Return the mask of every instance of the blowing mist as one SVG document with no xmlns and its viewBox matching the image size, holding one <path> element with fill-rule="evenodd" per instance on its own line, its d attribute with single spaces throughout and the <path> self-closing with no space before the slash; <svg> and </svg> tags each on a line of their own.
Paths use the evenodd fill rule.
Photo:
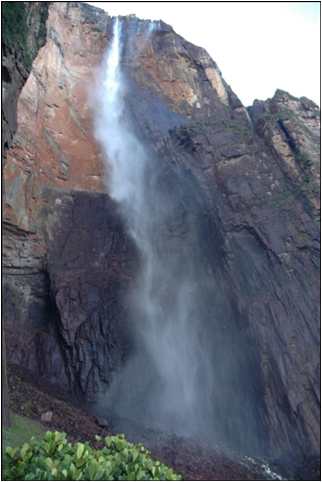
<svg viewBox="0 0 322 482">
<path fill-rule="evenodd" d="M 115 419 L 135 421 L 146 427 L 183 436 L 201 437 L 210 444 L 220 440 L 238 447 L 248 438 L 257 441 L 260 437 L 260 424 L 256 421 L 255 395 L 248 379 L 244 375 L 245 361 L 241 354 L 245 348 L 236 328 L 229 325 L 228 320 L 234 318 L 228 306 L 216 302 L 219 298 L 227 299 L 227 293 L 223 296 L 222 287 L 215 283 L 207 262 L 208 240 L 207 223 L 202 214 L 202 201 L 190 177 L 180 166 L 174 167 L 170 160 L 166 169 L 162 168 L 157 155 L 137 132 L 127 101 L 130 86 L 123 64 L 124 42 L 131 43 L 131 38 L 124 39 L 123 19 L 115 18 L 112 35 L 100 69 L 95 120 L 95 135 L 102 148 L 106 164 L 106 185 L 109 195 L 117 202 L 128 232 L 138 251 L 140 267 L 128 297 L 131 309 L 129 328 L 132 349 L 122 367 L 116 372 L 109 388 L 98 404 L 98 411 Z M 130 36 L 141 35 L 144 40 L 142 49 L 151 43 L 158 24 L 150 22 L 131 29 Z M 216 242 L 216 232 L 212 238 Z"/>
</svg>

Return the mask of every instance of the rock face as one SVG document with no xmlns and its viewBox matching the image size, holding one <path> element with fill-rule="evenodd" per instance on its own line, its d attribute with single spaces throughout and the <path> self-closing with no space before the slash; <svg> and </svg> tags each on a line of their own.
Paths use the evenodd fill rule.
<svg viewBox="0 0 322 482">
<path fill-rule="evenodd" d="M 64 359 L 64 365 L 68 378 L 68 383 L 80 397 L 86 396 L 88 401 L 94 401 L 103 386 L 110 383 L 112 374 L 121 364 L 127 350 L 127 305 L 124 301 L 128 286 L 133 278 L 137 262 L 134 248 L 125 231 L 115 205 L 105 194 L 89 194 L 83 191 L 64 194 L 55 192 L 48 192 L 48 207 L 51 212 L 50 221 L 47 225 L 48 243 L 47 266 L 51 282 L 50 290 L 58 315 L 58 328 Z M 56 208 L 53 214 L 53 204 Z"/>
<path fill-rule="evenodd" d="M 12 139 L 17 127 L 16 120 L 16 110 L 18 97 L 23 86 L 29 75 L 33 61 L 40 48 L 44 45 L 46 38 L 46 21 L 48 14 L 48 2 L 6 2 L 3 6 L 2 14 L 3 42 L 2 69 L 2 146 L 5 150 L 11 145 Z"/>
<path fill-rule="evenodd" d="M 319 145 L 320 113 L 318 107 L 306 98 L 297 99 L 282 91 L 277 91 L 273 98 L 246 109 L 225 82 L 216 64 L 204 50 L 188 43 L 161 21 L 148 39 L 142 33 L 145 22 L 126 16 L 123 67 L 128 79 L 127 108 L 137 134 L 159 160 L 160 180 L 177 203 L 172 226 L 167 226 L 169 238 L 182 245 L 188 240 L 186 219 L 193 213 L 202 257 L 202 267 L 215 288 L 209 303 L 208 332 L 212 334 L 213 362 L 217 366 L 229 358 L 230 372 L 217 370 L 218 410 L 228 392 L 230 403 L 217 417 L 227 421 L 222 430 L 232 438 L 236 447 L 274 454 L 319 452 L 320 434 L 319 299 L 320 295 L 319 272 L 320 235 L 319 220 Z M 112 19 L 104 12 L 82 3 L 62 2 L 49 5 L 46 43 L 39 52 L 18 102 L 18 129 L 5 164 L 4 260 L 6 297 L 5 315 L 10 360 L 28 367 L 33 373 L 76 393 L 83 400 L 94 401 L 110 382 L 114 372 L 129 355 L 131 344 L 128 335 L 126 294 L 138 268 L 139 259 L 116 206 L 104 192 L 104 172 L 101 154 L 93 136 L 91 101 L 91 90 L 97 69 L 112 34 Z M 11 62 L 7 89 L 11 89 L 16 67 Z"/>
</svg>

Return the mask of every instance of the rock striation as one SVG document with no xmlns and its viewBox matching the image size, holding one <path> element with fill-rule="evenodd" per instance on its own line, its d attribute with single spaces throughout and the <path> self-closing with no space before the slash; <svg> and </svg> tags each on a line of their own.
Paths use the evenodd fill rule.
<svg viewBox="0 0 322 482">
<path fill-rule="evenodd" d="M 320 449 L 320 313 L 320 208 L 320 110 L 312 101 L 278 90 L 272 99 L 256 102 L 246 109 L 224 80 L 218 67 L 204 49 L 191 45 L 161 21 L 148 39 L 143 32 L 145 22 L 133 17 L 124 17 L 125 30 L 123 67 L 128 81 L 126 100 L 128 112 L 138 136 L 159 160 L 159 181 L 176 205 L 171 225 L 164 228 L 177 249 L 189 241 L 187 218 L 194 217 L 204 271 L 212 285 L 211 297 L 204 297 L 210 312 L 206 329 L 211 335 L 214 365 L 223 369 L 215 371 L 218 391 L 213 403 L 219 410 L 228 393 L 230 402 L 217 417 L 226 421 L 219 429 L 238 447 L 274 455 L 318 453 Z M 112 19 L 104 11 L 77 2 L 54 2 L 49 5 L 46 40 L 35 60 L 18 100 L 18 128 L 5 160 L 4 260 L 6 301 L 4 310 L 10 360 L 27 368 L 38 377 L 46 379 L 90 402 L 95 401 L 111 382 L 114 373 L 129 355 L 131 348 L 127 323 L 127 291 L 134 279 L 139 260 L 116 205 L 105 193 L 102 156 L 94 137 L 91 94 L 99 64 L 112 35 Z M 17 66 L 5 49 L 5 63 L 9 71 L 6 89 L 18 97 Z"/>
</svg>

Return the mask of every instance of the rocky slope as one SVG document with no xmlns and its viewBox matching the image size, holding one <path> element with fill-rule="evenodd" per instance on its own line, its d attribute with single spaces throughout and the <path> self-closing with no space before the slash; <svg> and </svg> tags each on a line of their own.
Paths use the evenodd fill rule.
<svg viewBox="0 0 322 482">
<path fill-rule="evenodd" d="M 207 275 L 210 287 L 203 300 L 209 311 L 207 325 L 218 389 L 213 401 L 222 424 L 217 429 L 238 448 L 281 456 L 289 452 L 298 454 L 319 452 L 320 434 L 319 299 L 320 295 L 319 272 L 320 229 L 319 224 L 319 140 L 320 111 L 314 103 L 305 98 L 297 99 L 282 91 L 277 91 L 273 98 L 246 109 L 225 82 L 217 66 L 204 50 L 188 43 L 162 21 L 148 39 L 143 34 L 145 22 L 129 16 L 123 19 L 126 33 L 123 66 L 128 78 L 127 107 L 137 134 L 159 160 L 158 178 L 176 207 L 171 224 L 164 227 L 178 249 L 190 240 L 188 219 L 194 218 L 202 259 L 200 270 Z M 104 192 L 102 156 L 93 136 L 91 91 L 99 64 L 112 35 L 112 19 L 104 12 L 82 3 L 62 2 L 49 5 L 46 43 L 40 50 L 19 98 L 18 109 L 18 128 L 4 168 L 5 190 L 4 232 L 5 316 L 10 360 L 27 368 L 36 376 L 51 381 L 92 403 L 104 390 L 132 348 L 128 334 L 126 292 L 134 279 L 138 264 L 137 252 L 126 232 L 118 208 Z M 17 65 L 8 61 L 8 92 L 13 86 Z"/>
<path fill-rule="evenodd" d="M 52 387 L 40 384 L 20 367 L 14 366 L 9 366 L 10 405 L 13 412 L 41 423 L 44 431 L 48 430 L 65 432 L 70 441 L 90 442 L 92 446 L 99 448 L 101 444 L 96 441 L 96 436 L 106 437 L 114 433 L 111 426 L 103 427 L 99 424 L 97 419 L 73 404 L 67 402 L 56 392 L 52 392 Z M 268 466 L 247 457 L 240 457 L 235 454 L 228 455 L 217 449 L 209 451 L 193 442 L 175 437 L 169 437 L 164 434 L 153 432 L 152 434 L 146 433 L 140 437 L 131 437 L 127 440 L 143 442 L 150 451 L 153 457 L 172 467 L 176 472 L 181 474 L 184 480 L 277 480 L 276 474 L 269 470 Z M 51 420 L 43 421 L 43 414 L 52 414 Z M 291 475 L 305 475 L 302 470 L 300 474 L 295 471 Z"/>
</svg>

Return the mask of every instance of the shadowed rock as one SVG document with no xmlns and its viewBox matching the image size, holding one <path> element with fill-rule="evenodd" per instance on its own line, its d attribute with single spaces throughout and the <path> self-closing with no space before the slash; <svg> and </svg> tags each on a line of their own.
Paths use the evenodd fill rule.
<svg viewBox="0 0 322 482">
<path fill-rule="evenodd" d="M 217 66 L 205 51 L 188 43 L 162 22 L 147 41 L 140 33 L 141 20 L 131 17 L 124 19 L 126 33 L 124 67 L 127 77 L 126 107 L 137 135 L 158 160 L 159 181 L 174 207 L 171 224 L 164 227 L 168 241 L 177 251 L 193 253 L 194 246 L 198 247 L 199 269 L 209 281 L 202 300 L 206 348 L 211 350 L 217 391 L 212 398 L 219 436 L 248 451 L 284 456 L 290 452 L 297 454 L 320 453 L 320 381 L 319 350 L 320 344 L 319 305 L 320 301 L 319 138 L 320 115 L 318 107 L 306 98 L 297 99 L 280 90 L 267 102 L 256 101 L 247 111 L 225 82 Z M 7 157 L 5 171 L 5 221 L 4 252 L 6 302 L 5 309 L 10 359 L 27 367 L 36 375 L 53 381 L 88 401 L 95 401 L 110 383 L 116 370 L 131 356 L 132 345 L 128 335 L 128 289 L 135 276 L 139 260 L 115 205 L 106 195 L 96 193 L 103 189 L 103 168 L 100 153 L 92 134 L 92 121 L 88 89 L 111 35 L 112 21 L 104 12 L 71 2 L 50 5 L 47 27 L 47 40 L 33 64 L 32 71 L 19 98 L 17 135 Z M 195 220 L 194 244 L 190 245 L 190 219 Z"/>
</svg>

